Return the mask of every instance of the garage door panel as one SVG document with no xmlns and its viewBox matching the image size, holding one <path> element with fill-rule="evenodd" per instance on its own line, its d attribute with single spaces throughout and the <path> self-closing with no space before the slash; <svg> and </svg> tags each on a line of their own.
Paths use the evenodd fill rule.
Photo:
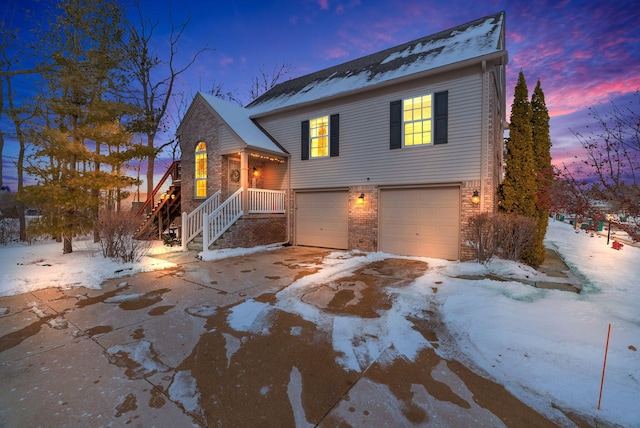
<svg viewBox="0 0 640 428">
<path fill-rule="evenodd" d="M 301 192 L 296 194 L 296 244 L 332 248 L 346 249 L 348 245 L 348 193 L 344 190 L 334 192 Z"/>
<path fill-rule="evenodd" d="M 379 219 L 380 233 L 380 250 L 396 254 L 435 257 L 455 260 L 459 258 L 459 199 L 460 195 L 458 187 L 444 187 L 440 188 L 386 189 L 381 191 L 380 215 Z"/>
</svg>

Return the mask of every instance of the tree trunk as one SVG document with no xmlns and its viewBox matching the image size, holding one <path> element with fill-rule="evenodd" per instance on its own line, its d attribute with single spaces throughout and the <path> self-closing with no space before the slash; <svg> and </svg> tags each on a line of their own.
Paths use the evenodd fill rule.
<svg viewBox="0 0 640 428">
<path fill-rule="evenodd" d="M 146 178 L 147 184 L 147 200 L 151 199 L 150 206 L 153 206 L 155 202 L 153 199 L 154 179 L 154 173 L 155 153 L 148 156 L 148 161 Z M 148 137 L 148 144 L 149 148 L 153 148 L 153 137 Z"/>
<path fill-rule="evenodd" d="M 69 236 L 65 234 L 64 238 L 63 239 L 63 254 L 67 254 L 72 253 L 72 238 Z"/>
</svg>

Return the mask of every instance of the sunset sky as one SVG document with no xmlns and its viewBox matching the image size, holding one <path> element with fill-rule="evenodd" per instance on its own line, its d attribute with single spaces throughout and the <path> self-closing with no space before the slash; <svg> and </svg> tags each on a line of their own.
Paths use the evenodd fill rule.
<svg viewBox="0 0 640 428">
<path fill-rule="evenodd" d="M 492 0 L 487 1 L 455 0 L 440 2 L 425 0 L 409 0 L 398 2 L 356 0 L 198 1 L 141 0 L 143 13 L 159 23 L 155 33 L 159 39 L 168 37 L 170 11 L 178 24 L 191 15 L 191 22 L 183 34 L 179 51 L 181 61 L 187 61 L 194 52 L 206 46 L 213 49 L 204 53 L 179 82 L 178 90 L 190 96 L 200 90 L 209 90 L 214 82 L 246 99 L 251 78 L 259 75 L 261 69 L 270 74 L 275 65 L 286 63 L 293 67 L 289 77 L 296 77 L 360 57 L 504 10 L 506 14 L 507 42 L 509 61 L 507 68 L 507 106 L 511 104 L 518 71 L 524 70 L 530 94 L 540 78 L 551 118 L 552 156 L 557 165 L 575 153 L 577 142 L 571 130 L 583 130 L 589 121 L 588 107 L 606 108 L 612 102 L 625 103 L 640 87 L 640 9 L 633 0 L 610 1 Z M 13 156 L 12 143 L 7 141 L 4 155 Z M 9 6 L 22 7 L 24 0 L 9 0 Z M 28 1 L 36 8 L 47 1 Z M 11 179 L 5 170 L 4 183 L 11 185 Z M 161 140 L 171 139 L 173 135 L 162 135 Z"/>
</svg>

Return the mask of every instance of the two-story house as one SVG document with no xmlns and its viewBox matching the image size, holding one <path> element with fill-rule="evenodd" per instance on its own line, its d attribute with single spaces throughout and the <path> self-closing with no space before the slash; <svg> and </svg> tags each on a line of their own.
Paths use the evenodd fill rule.
<svg viewBox="0 0 640 428">
<path fill-rule="evenodd" d="M 244 108 L 203 93 L 197 94 L 177 132 L 181 147 L 181 193 L 183 246 L 200 234 L 206 248 L 245 247 L 283 242 L 292 244 L 466 260 L 476 255 L 469 243 L 468 219 L 477 213 L 496 210 L 496 190 L 502 175 L 505 116 L 505 68 L 508 58 L 505 43 L 505 16 L 502 12 L 420 39 L 279 84 Z"/>
</svg>

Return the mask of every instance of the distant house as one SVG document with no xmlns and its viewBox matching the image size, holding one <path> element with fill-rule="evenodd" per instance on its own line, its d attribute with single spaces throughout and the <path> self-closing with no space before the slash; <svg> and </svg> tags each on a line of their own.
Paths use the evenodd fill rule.
<svg viewBox="0 0 640 428">
<path fill-rule="evenodd" d="M 505 68 L 508 58 L 505 43 L 505 14 L 499 13 L 374 54 L 279 84 L 244 108 L 203 93 L 197 94 L 177 131 L 182 151 L 180 193 L 183 245 L 200 236 L 206 248 L 248 247 L 279 242 L 291 244 L 465 260 L 475 256 L 469 244 L 468 219 L 475 214 L 496 209 L 496 190 L 502 175 L 505 110 Z"/>
</svg>

